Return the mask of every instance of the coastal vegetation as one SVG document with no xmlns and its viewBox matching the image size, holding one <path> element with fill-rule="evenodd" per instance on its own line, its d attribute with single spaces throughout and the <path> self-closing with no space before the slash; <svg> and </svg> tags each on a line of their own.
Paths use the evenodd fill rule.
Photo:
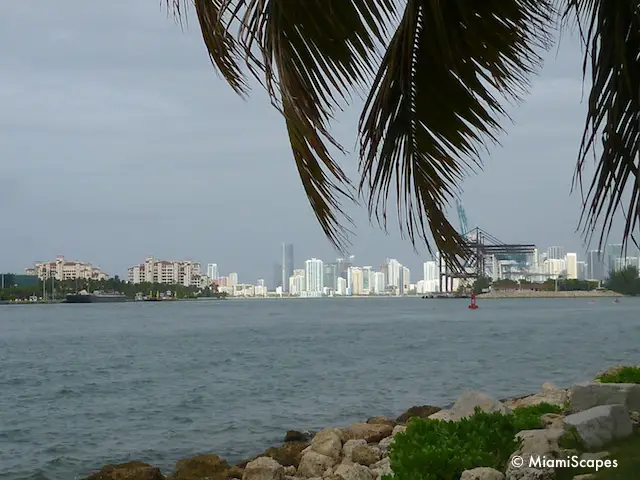
<svg viewBox="0 0 640 480">
<path fill-rule="evenodd" d="M 223 297 L 227 294 L 212 291 L 209 287 L 201 288 L 192 286 L 188 287 L 177 284 L 168 284 L 146 283 L 133 284 L 122 280 L 117 276 L 104 280 L 90 280 L 40 281 L 30 286 L 20 286 L 10 285 L 0 290 L 0 300 L 11 301 L 26 301 L 33 297 L 41 297 L 45 296 L 50 300 L 63 300 L 67 294 L 72 294 L 84 290 L 89 292 L 100 291 L 124 294 L 128 299 L 134 299 L 137 295 L 148 296 L 164 295 L 169 290 L 173 297 L 181 299 L 205 297 Z"/>
<path fill-rule="evenodd" d="M 479 466 L 488 467 L 501 471 L 507 463 L 511 454 L 520 446 L 515 436 L 520 431 L 537 429 L 543 426 L 541 419 L 543 414 L 558 414 L 563 410 L 558 406 L 542 403 L 537 405 L 518 408 L 507 414 L 497 412 L 485 413 L 477 407 L 473 416 L 454 422 L 425 418 L 412 420 L 405 431 L 395 437 L 390 456 L 394 476 L 384 476 L 383 480 L 458 480 L 463 472 Z"/>
<path fill-rule="evenodd" d="M 630 366 L 623 366 L 616 369 L 613 369 L 602 374 L 597 377 L 597 380 L 602 383 L 627 383 L 640 384 L 640 367 Z"/>
<path fill-rule="evenodd" d="M 480 168 L 486 148 L 497 143 L 504 120 L 509 120 L 505 105 L 524 98 L 532 77 L 541 69 L 543 53 L 552 49 L 564 30 L 572 28 L 583 46 L 586 119 L 575 168 L 574 187 L 581 192 L 582 212 L 579 223 L 587 240 L 597 235 L 602 246 L 617 215 L 623 216 L 623 249 L 640 218 L 637 159 L 640 147 L 640 71 L 637 54 L 640 37 L 637 0 L 514 0 L 484 1 L 450 0 L 446 2 L 426 0 L 334 0 L 323 2 L 302 2 L 242 0 L 197 0 L 193 1 L 206 47 L 213 65 L 235 92 L 246 98 L 254 79 L 266 89 L 271 101 L 284 118 L 293 157 L 310 204 L 325 234 L 338 248 L 348 245 L 351 219 L 346 215 L 343 204 L 363 200 L 370 216 L 386 229 L 388 219 L 397 218 L 400 230 L 414 244 L 422 240 L 430 251 L 438 249 L 449 264 L 461 266 L 461 258 L 471 256 L 466 241 L 448 219 L 447 210 L 459 193 L 464 177 Z M 337 112 L 360 96 L 366 97 L 358 124 L 359 178 L 354 184 L 335 158 L 346 151 L 329 132 Z M 191 3 L 184 0 L 165 0 L 167 7 L 182 19 Z M 596 163 L 591 180 L 585 167 L 594 156 Z M 395 217 L 386 210 L 390 203 L 398 208 Z"/>
<path fill-rule="evenodd" d="M 638 269 L 633 266 L 629 266 L 619 271 L 611 272 L 610 276 L 605 282 L 605 287 L 620 294 L 633 296 L 640 295 L 640 279 L 638 275 Z"/>
</svg>

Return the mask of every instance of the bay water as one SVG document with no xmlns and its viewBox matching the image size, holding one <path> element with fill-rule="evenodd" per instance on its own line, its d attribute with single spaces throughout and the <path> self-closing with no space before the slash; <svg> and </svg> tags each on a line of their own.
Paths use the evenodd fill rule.
<svg viewBox="0 0 640 480">
<path fill-rule="evenodd" d="M 465 389 L 479 389 L 499 398 L 538 391 L 543 381 L 565 386 L 588 379 L 607 366 L 622 363 L 640 364 L 640 300 L 625 298 L 617 305 L 611 298 L 484 300 L 477 311 L 467 309 L 467 300 L 425 300 L 418 298 L 207 300 L 176 302 L 104 304 L 0 306 L 0 480 L 71 480 L 85 476 L 106 464 L 140 459 L 170 472 L 178 459 L 213 452 L 234 463 L 281 442 L 287 429 L 314 431 L 329 426 L 344 426 L 377 415 L 395 417 L 413 405 L 444 405 L 452 403 Z"/>
</svg>

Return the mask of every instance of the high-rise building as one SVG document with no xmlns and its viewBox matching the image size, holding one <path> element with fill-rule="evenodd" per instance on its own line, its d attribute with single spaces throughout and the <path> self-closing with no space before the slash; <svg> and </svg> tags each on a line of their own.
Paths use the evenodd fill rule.
<svg viewBox="0 0 640 480">
<path fill-rule="evenodd" d="M 578 279 L 578 268 L 577 253 L 567 253 L 565 261 L 566 267 L 566 274 L 568 279 Z"/>
<path fill-rule="evenodd" d="M 381 295 L 385 293 L 386 289 L 385 280 L 385 276 L 383 272 L 373 272 L 373 292 L 377 295 Z"/>
<path fill-rule="evenodd" d="M 560 246 L 551 246 L 548 248 L 547 255 L 547 259 L 549 259 L 564 260 L 566 255 L 565 256 L 565 251 L 564 247 Z"/>
<path fill-rule="evenodd" d="M 583 261 L 578 261 L 577 264 L 577 276 L 578 280 L 586 280 L 587 278 L 587 263 Z"/>
<path fill-rule="evenodd" d="M 200 286 L 201 276 L 200 269 L 201 265 L 197 262 L 187 261 L 174 261 L 156 260 L 151 257 L 147 257 L 144 263 L 130 267 L 128 270 L 128 281 L 135 284 L 144 283 L 180 284 L 186 286 Z"/>
<path fill-rule="evenodd" d="M 439 291 L 439 286 L 438 265 L 436 261 L 428 261 L 423 263 L 424 287 L 424 293 L 434 293 Z"/>
<path fill-rule="evenodd" d="M 288 288 L 289 284 L 288 279 L 293 275 L 294 265 L 294 248 L 293 244 L 282 243 L 282 278 L 281 280 L 284 292 L 288 292 Z"/>
<path fill-rule="evenodd" d="M 350 267 L 349 270 L 350 282 L 351 282 L 348 286 L 350 289 L 352 295 L 362 295 L 364 287 L 363 286 L 363 272 L 362 268 L 358 267 Z"/>
<path fill-rule="evenodd" d="M 289 279 L 288 283 L 289 287 L 288 291 L 290 295 L 303 295 L 306 289 L 305 270 L 301 269 L 294 269 L 293 274 Z"/>
<path fill-rule="evenodd" d="M 238 273 L 234 272 L 233 272 L 229 274 L 229 277 L 230 287 L 233 287 L 238 284 Z"/>
<path fill-rule="evenodd" d="M 278 263 L 274 265 L 273 276 L 273 289 L 276 290 L 278 286 L 282 286 L 282 265 Z M 287 283 L 288 285 L 288 281 L 287 279 Z"/>
<path fill-rule="evenodd" d="M 611 272 L 616 270 L 616 261 L 622 257 L 622 244 L 610 244 L 606 246 L 605 253 L 605 262 L 606 276 L 608 276 Z M 620 264 L 619 260 L 618 265 Z"/>
<path fill-rule="evenodd" d="M 341 277 L 338 277 L 336 284 L 336 294 L 338 295 L 345 296 L 347 293 L 346 279 Z"/>
<path fill-rule="evenodd" d="M 373 275 L 374 273 L 371 266 L 362 266 L 363 276 L 363 293 L 366 294 L 372 293 L 373 289 Z"/>
<path fill-rule="evenodd" d="M 207 264 L 207 278 L 208 276 L 213 282 L 217 282 L 217 281 L 219 277 L 218 265 L 214 263 L 211 263 Z"/>
<path fill-rule="evenodd" d="M 106 280 L 109 276 L 99 268 L 88 263 L 66 260 L 63 256 L 58 256 L 55 261 L 45 262 L 39 262 L 35 263 L 34 267 L 25 269 L 25 274 L 35 276 L 42 280 L 53 278 L 60 281 L 67 280 L 85 279 L 90 280 Z"/>
<path fill-rule="evenodd" d="M 401 274 L 402 266 L 397 260 L 393 259 L 387 259 L 386 264 L 386 269 L 387 273 L 386 277 L 387 285 L 396 288 L 398 288 L 400 284 L 400 278 Z"/>
<path fill-rule="evenodd" d="M 592 250 L 587 253 L 587 273 L 586 278 L 589 280 L 596 280 L 601 281 L 606 278 L 606 274 L 604 258 L 604 253 L 600 250 Z"/>
<path fill-rule="evenodd" d="M 410 271 L 408 267 L 403 266 L 401 271 L 402 283 L 402 288 L 400 289 L 400 293 L 402 294 L 406 294 L 409 292 L 410 284 Z"/>
<path fill-rule="evenodd" d="M 337 263 L 325 263 L 323 267 L 323 281 L 324 287 L 335 291 L 337 288 L 337 280 L 338 276 Z"/>
<path fill-rule="evenodd" d="M 322 260 L 313 258 L 305 261 L 305 274 L 306 288 L 305 290 L 306 296 L 322 296 L 323 288 L 323 264 Z"/>
</svg>

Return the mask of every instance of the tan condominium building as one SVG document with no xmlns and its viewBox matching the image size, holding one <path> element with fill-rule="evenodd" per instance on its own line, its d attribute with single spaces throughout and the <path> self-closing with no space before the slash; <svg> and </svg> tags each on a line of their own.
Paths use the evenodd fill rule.
<svg viewBox="0 0 640 480">
<path fill-rule="evenodd" d="M 128 281 L 135 284 L 144 283 L 152 283 L 169 284 L 200 287 L 202 276 L 200 272 L 201 266 L 199 262 L 185 261 L 177 261 L 157 260 L 152 257 L 147 257 L 144 263 L 130 267 L 128 270 Z"/>
<path fill-rule="evenodd" d="M 52 278 L 59 281 L 80 279 L 93 280 L 106 280 L 109 276 L 99 268 L 89 263 L 65 260 L 63 256 L 58 256 L 55 261 L 41 262 L 36 262 L 33 268 L 29 268 L 25 269 L 25 274 L 36 276 L 43 280 Z"/>
</svg>

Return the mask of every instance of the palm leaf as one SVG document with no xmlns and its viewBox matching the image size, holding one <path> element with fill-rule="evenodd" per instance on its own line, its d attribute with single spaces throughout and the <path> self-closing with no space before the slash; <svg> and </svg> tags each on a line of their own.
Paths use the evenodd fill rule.
<svg viewBox="0 0 640 480">
<path fill-rule="evenodd" d="M 457 259 L 469 255 L 464 241 L 446 218 L 445 211 L 467 169 L 480 165 L 480 150 L 487 140 L 496 141 L 495 133 L 500 130 L 498 118 L 505 115 L 498 96 L 518 99 L 527 87 L 527 77 L 540 63 L 536 48 L 545 46 L 549 39 L 546 28 L 552 11 L 546 2 L 510 0 L 410 0 L 381 65 L 361 119 L 361 189 L 369 190 L 369 212 L 386 226 L 387 203 L 394 185 L 401 231 L 405 228 L 414 245 L 417 237 L 424 239 L 430 251 L 429 236 L 433 237 L 435 245 L 453 266 L 459 266 Z"/>
<path fill-rule="evenodd" d="M 591 154 L 598 158 L 595 174 L 584 199 L 581 220 L 583 230 L 589 242 L 600 229 L 599 248 L 605 244 L 612 228 L 616 213 L 627 203 L 623 211 L 625 222 L 623 237 L 623 251 L 627 248 L 628 239 L 636 228 L 640 215 L 640 5 L 639 0 L 567 0 L 566 14 L 575 13 L 586 48 L 583 72 L 586 78 L 590 70 L 592 87 L 590 91 L 587 117 L 580 150 L 574 183 L 583 188 L 583 173 L 587 159 Z M 596 154 L 600 147 L 598 140 L 602 141 L 601 154 Z"/>
</svg>

